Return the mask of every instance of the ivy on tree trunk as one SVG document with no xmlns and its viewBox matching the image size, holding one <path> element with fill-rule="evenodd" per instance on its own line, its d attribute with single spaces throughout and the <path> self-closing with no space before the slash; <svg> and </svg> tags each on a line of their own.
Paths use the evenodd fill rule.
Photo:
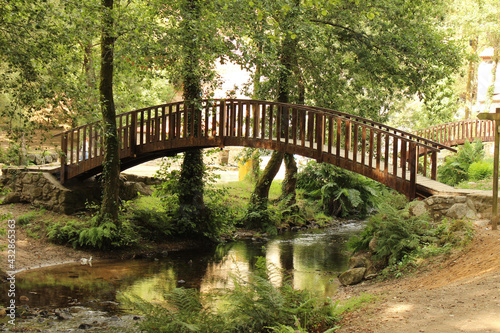
<svg viewBox="0 0 500 333">
<path fill-rule="evenodd" d="M 201 58 L 199 41 L 196 37 L 197 33 L 196 23 L 200 20 L 200 12 L 201 10 L 199 0 L 187 0 L 182 8 L 182 15 L 185 20 L 182 25 L 182 33 L 184 37 L 182 74 L 183 88 L 183 96 L 186 103 L 186 107 L 190 110 L 188 114 L 188 124 L 192 119 L 195 124 L 193 134 L 189 125 L 188 130 L 188 136 L 195 136 L 199 135 L 197 125 L 200 105 L 199 103 L 202 92 L 200 72 L 200 64 Z M 197 223 L 202 223 L 206 208 L 204 202 L 204 186 L 203 177 L 205 172 L 205 168 L 203 160 L 203 154 L 201 149 L 195 149 L 186 151 L 182 165 L 180 177 L 179 210 L 181 218 Z M 204 227 L 199 226 L 201 230 Z"/>
<path fill-rule="evenodd" d="M 114 25 L 113 12 L 113 0 L 102 0 L 103 10 L 101 44 L 101 62 L 99 91 L 104 130 L 104 151 L 103 176 L 103 196 L 99 218 L 100 222 L 108 219 L 117 224 L 118 222 L 119 200 L 119 177 L 120 173 L 119 146 L 116 122 L 116 114 L 113 96 L 113 72 L 114 46 L 115 38 L 112 33 Z"/>
</svg>

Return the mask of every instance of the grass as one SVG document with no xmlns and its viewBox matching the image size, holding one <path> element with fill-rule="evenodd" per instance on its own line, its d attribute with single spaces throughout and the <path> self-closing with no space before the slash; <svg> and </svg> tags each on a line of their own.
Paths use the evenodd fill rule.
<svg viewBox="0 0 500 333">
<path fill-rule="evenodd" d="M 218 188 L 225 188 L 228 192 L 228 204 L 235 208 L 242 214 L 245 210 L 248 203 L 251 195 L 254 188 L 254 183 L 246 179 L 242 181 L 235 181 L 224 183 L 217 183 L 216 186 Z M 281 193 L 281 188 L 282 180 L 276 180 L 272 182 L 270 189 L 269 196 L 270 201 L 276 200 L 280 197 Z M 243 217 L 240 215 L 237 217 Z"/>
<path fill-rule="evenodd" d="M 491 191 L 493 188 L 493 178 L 491 177 L 489 178 L 477 181 L 465 181 L 457 185 L 457 188 L 465 189 L 486 190 Z"/>
</svg>

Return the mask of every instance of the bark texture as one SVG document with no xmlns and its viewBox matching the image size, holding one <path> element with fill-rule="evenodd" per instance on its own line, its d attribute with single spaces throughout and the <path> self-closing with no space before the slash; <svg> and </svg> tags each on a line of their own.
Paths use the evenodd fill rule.
<svg viewBox="0 0 500 333">
<path fill-rule="evenodd" d="M 197 127 L 200 106 L 198 104 L 202 94 L 201 78 L 199 77 L 201 56 L 199 52 L 200 48 L 198 44 L 200 39 L 196 38 L 196 23 L 200 18 L 200 5 L 199 0 L 187 0 L 183 8 L 183 16 L 182 31 L 184 38 L 183 53 L 183 96 L 190 111 L 188 115 L 188 122 L 195 121 L 194 132 L 192 133 L 189 125 L 187 130 L 189 136 L 198 136 Z M 206 208 L 204 202 L 204 185 L 203 178 L 205 171 L 205 166 L 203 160 L 203 153 L 201 149 L 194 149 L 186 152 L 184 158 L 181 169 L 179 201 L 181 217 L 196 223 L 203 223 Z"/>
<path fill-rule="evenodd" d="M 113 0 L 103 0 L 103 23 L 101 39 L 101 58 L 100 81 L 99 87 L 101 110 L 104 127 L 104 146 L 103 181 L 103 197 L 99 219 L 101 222 L 108 218 L 116 224 L 118 223 L 119 199 L 119 184 L 120 168 L 118 136 L 116 122 L 116 114 L 113 96 L 113 72 L 114 48 L 115 38 L 112 34 L 114 23 L 113 14 Z"/>
</svg>

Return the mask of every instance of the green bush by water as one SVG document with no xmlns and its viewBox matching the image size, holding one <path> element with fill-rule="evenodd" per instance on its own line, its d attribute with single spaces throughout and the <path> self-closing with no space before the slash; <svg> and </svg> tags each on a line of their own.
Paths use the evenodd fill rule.
<svg viewBox="0 0 500 333">
<path fill-rule="evenodd" d="M 409 212 L 409 207 L 415 203 L 410 203 L 403 209 L 397 209 L 390 205 L 383 205 L 377 214 L 370 217 L 369 221 L 360 235 L 351 238 L 348 243 L 348 247 L 354 252 L 369 251 L 369 245 L 372 240 L 376 240 L 375 249 L 372 253 L 374 261 L 383 267 L 388 266 L 390 270 L 399 272 L 401 268 L 413 263 L 419 258 L 423 258 L 438 254 L 448 253 L 452 248 L 466 245 L 473 238 L 473 230 L 472 223 L 464 220 L 444 220 L 438 223 L 432 221 L 428 215 L 412 216 Z"/>
<path fill-rule="evenodd" d="M 380 192 L 382 187 L 381 185 L 367 178 L 332 165 L 324 163 L 319 163 L 312 161 L 297 175 L 297 188 L 304 190 L 305 198 L 314 201 L 320 201 L 323 210 L 327 215 L 334 216 L 356 216 L 363 217 L 367 215 L 369 211 L 377 205 L 377 196 Z"/>
</svg>

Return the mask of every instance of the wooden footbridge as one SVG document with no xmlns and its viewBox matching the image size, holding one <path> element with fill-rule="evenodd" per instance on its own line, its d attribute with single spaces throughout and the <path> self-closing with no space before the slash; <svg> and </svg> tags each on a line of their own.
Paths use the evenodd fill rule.
<svg viewBox="0 0 500 333">
<path fill-rule="evenodd" d="M 255 100 L 231 100 L 205 100 L 194 103 L 179 102 L 150 107 L 118 115 L 117 122 L 119 137 L 121 166 L 123 170 L 155 158 L 172 155 L 195 148 L 239 146 L 270 149 L 304 156 L 335 165 L 368 177 L 399 191 L 412 199 L 418 196 L 427 196 L 433 193 L 432 186 L 427 185 L 437 177 L 437 152 L 442 149 L 454 150 L 443 144 L 366 119 L 352 115 L 322 108 Z M 84 178 L 100 173 L 104 156 L 102 129 L 100 121 L 72 129 L 60 134 L 62 154 L 60 173 L 61 183 L 76 177 Z"/>
<path fill-rule="evenodd" d="M 431 127 L 414 132 L 415 135 L 434 141 L 446 146 L 450 147 L 459 145 L 463 145 L 467 141 L 471 142 L 479 138 L 482 142 L 494 142 L 495 138 L 494 128 L 495 122 L 491 120 L 467 119 L 433 126 Z"/>
</svg>

